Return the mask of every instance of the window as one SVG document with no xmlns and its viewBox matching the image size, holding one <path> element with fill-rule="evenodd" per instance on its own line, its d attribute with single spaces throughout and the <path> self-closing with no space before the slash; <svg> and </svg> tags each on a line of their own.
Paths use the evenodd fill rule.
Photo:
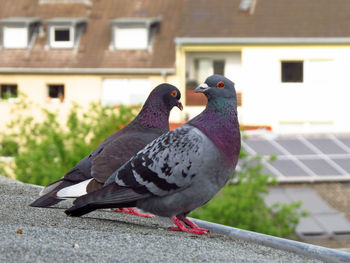
<svg viewBox="0 0 350 263">
<path fill-rule="evenodd" d="M 12 98 L 17 98 L 18 96 L 18 92 L 17 85 L 15 84 L 2 84 L 0 87 L 1 99 L 6 100 Z"/>
<path fill-rule="evenodd" d="M 214 72 L 212 73 L 217 74 L 224 75 L 225 61 L 221 60 L 214 60 L 213 63 L 213 70 Z"/>
<path fill-rule="evenodd" d="M 65 29 L 55 29 L 55 37 L 54 41 L 56 42 L 63 41 L 70 41 L 70 32 L 69 28 Z"/>
<path fill-rule="evenodd" d="M 51 38 L 50 42 L 50 46 L 56 48 L 72 48 L 74 43 L 73 40 L 74 29 L 71 27 L 52 26 L 50 30 L 51 30 L 50 34 Z"/>
<path fill-rule="evenodd" d="M 28 29 L 24 27 L 4 27 L 3 30 L 3 36 L 4 40 L 3 44 L 5 48 L 26 48 L 28 44 Z"/>
<path fill-rule="evenodd" d="M 147 49 L 148 45 L 148 30 L 145 28 L 122 28 L 116 27 L 115 30 L 115 39 L 114 41 L 116 50 L 117 49 Z"/>
<path fill-rule="evenodd" d="M 47 47 L 52 48 L 71 48 L 75 49 L 78 48 L 80 40 L 82 36 L 85 31 L 87 24 L 87 19 L 83 17 L 57 17 L 46 20 L 48 36 L 47 39 Z"/>
<path fill-rule="evenodd" d="M 111 25 L 111 32 L 112 34 L 110 48 L 111 50 L 118 49 L 125 49 L 134 50 L 136 49 L 151 50 L 153 42 L 161 20 L 161 17 L 140 18 L 132 17 L 126 17 L 114 19 L 110 21 Z"/>
<path fill-rule="evenodd" d="M 101 100 L 103 106 L 108 105 L 114 106 L 115 105 L 140 105 L 144 103 L 152 89 L 150 81 L 147 79 L 143 79 L 104 79 L 102 87 L 102 96 Z"/>
<path fill-rule="evenodd" d="M 295 82 L 293 83 L 299 82 L 303 82 L 303 61 L 282 61 L 281 64 L 281 82 Z"/>
<path fill-rule="evenodd" d="M 225 66 L 225 61 L 223 60 L 202 59 L 201 59 L 196 59 L 195 61 L 195 65 L 196 77 L 197 83 L 200 83 L 204 82 L 207 77 L 211 75 L 216 74 L 224 75 L 225 71 L 224 72 Z"/>
<path fill-rule="evenodd" d="M 49 85 L 48 86 L 48 96 L 51 100 L 53 102 L 57 102 L 61 101 L 61 103 L 64 99 L 64 85 L 58 84 L 51 84 Z"/>
<path fill-rule="evenodd" d="M 38 33 L 40 25 L 40 19 L 36 17 L 8 17 L 6 18 L 0 19 L 0 46 L 6 48 L 10 48 L 22 49 L 26 48 L 30 49 L 32 46 Z"/>
</svg>

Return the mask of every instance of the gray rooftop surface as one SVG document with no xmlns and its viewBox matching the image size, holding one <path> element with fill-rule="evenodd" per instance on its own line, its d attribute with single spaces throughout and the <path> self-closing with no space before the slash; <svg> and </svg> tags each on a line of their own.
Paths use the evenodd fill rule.
<svg viewBox="0 0 350 263">
<path fill-rule="evenodd" d="M 61 203 L 57 208 L 45 209 L 28 207 L 28 205 L 38 194 L 40 187 L 22 183 L 0 176 L 0 196 L 2 201 L 0 207 L 0 262 L 118 262 L 323 262 L 317 259 L 312 259 L 300 254 L 276 249 L 255 243 L 214 233 L 204 236 L 174 232 L 167 229 L 172 225 L 169 221 L 156 218 L 148 219 L 107 211 L 99 211 L 91 213 L 82 218 L 72 218 L 65 216 L 63 208 L 68 207 L 68 201 Z M 17 233 L 18 229 L 22 230 L 22 234 Z"/>
</svg>

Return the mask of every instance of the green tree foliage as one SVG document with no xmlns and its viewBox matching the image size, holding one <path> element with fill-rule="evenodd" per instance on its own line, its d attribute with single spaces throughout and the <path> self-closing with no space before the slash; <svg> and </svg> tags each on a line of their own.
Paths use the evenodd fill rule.
<svg viewBox="0 0 350 263">
<path fill-rule="evenodd" d="M 265 204 L 264 198 L 268 191 L 268 186 L 277 184 L 276 180 L 272 180 L 270 176 L 262 173 L 263 166 L 261 160 L 261 156 L 249 157 L 242 148 L 240 159 L 241 159 L 241 169 L 235 173 L 233 180 L 227 185 L 207 204 L 191 213 L 192 217 L 239 228 L 281 237 L 287 237 L 294 238 L 293 234 L 300 218 L 307 215 L 305 211 L 300 211 L 301 202 L 294 202 L 290 204 L 283 204 L 277 203 L 270 207 Z"/>
<path fill-rule="evenodd" d="M 18 153 L 14 152 L 15 164 L 13 168 L 17 179 L 24 182 L 41 185 L 45 185 L 60 178 L 85 156 L 98 146 L 101 142 L 111 134 L 126 125 L 135 115 L 131 109 L 126 107 L 121 107 L 117 110 L 110 107 L 102 107 L 99 102 L 91 104 L 86 113 L 82 113 L 77 104 L 73 105 L 70 111 L 65 125 L 61 125 L 58 120 L 58 114 L 44 109 L 39 109 L 43 117 L 41 122 L 36 121 L 32 116 L 25 114 L 39 107 L 29 103 L 26 98 L 22 98 L 13 111 L 13 118 L 11 122 L 8 126 L 9 132 L 1 136 L 2 141 L 11 142 L 19 146 Z"/>
</svg>

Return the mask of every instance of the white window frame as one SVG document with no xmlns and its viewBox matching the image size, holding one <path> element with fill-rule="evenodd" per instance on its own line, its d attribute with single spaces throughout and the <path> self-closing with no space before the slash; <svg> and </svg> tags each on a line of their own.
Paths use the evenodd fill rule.
<svg viewBox="0 0 350 263">
<path fill-rule="evenodd" d="M 146 27 L 122 27 L 114 26 L 114 45 L 115 49 L 122 50 L 144 50 L 148 49 L 149 43 L 149 29 Z M 124 35 L 127 35 L 127 30 L 129 30 L 129 34 L 133 34 L 132 30 L 133 31 L 144 31 L 145 35 L 146 36 L 142 36 L 142 40 L 144 44 L 140 44 L 139 40 L 135 39 L 138 42 L 132 41 L 134 42 L 129 42 L 122 39 L 121 40 L 119 39 L 121 34 L 119 34 L 123 31 Z"/>
<path fill-rule="evenodd" d="M 3 29 L 3 44 L 4 48 L 18 48 L 22 49 L 23 48 L 27 48 L 28 44 L 28 28 L 26 27 L 20 27 L 4 26 Z M 19 34 L 20 32 L 15 33 L 17 32 L 11 33 L 17 35 L 11 41 L 8 39 L 9 35 L 8 34 L 9 30 L 21 31 L 25 34 L 21 36 L 21 41 L 18 41 L 20 36 Z"/>
<path fill-rule="evenodd" d="M 73 26 L 63 26 L 59 25 L 61 26 L 50 26 L 50 47 L 55 48 L 73 48 L 74 44 L 74 32 L 75 30 Z M 68 29 L 69 31 L 69 36 L 70 40 L 68 41 L 55 41 L 55 31 L 58 29 Z"/>
</svg>

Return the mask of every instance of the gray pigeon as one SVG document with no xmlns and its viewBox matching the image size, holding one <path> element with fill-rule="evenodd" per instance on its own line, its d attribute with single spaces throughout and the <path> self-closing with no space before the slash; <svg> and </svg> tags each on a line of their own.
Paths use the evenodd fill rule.
<svg viewBox="0 0 350 263">
<path fill-rule="evenodd" d="M 161 84 L 151 92 L 144 105 L 137 117 L 128 125 L 123 129 L 113 134 L 106 139 L 90 154 L 84 158 L 63 177 L 57 181 L 52 183 L 44 188 L 42 192 L 40 193 L 41 197 L 34 201 L 30 206 L 37 207 L 49 207 L 63 200 L 55 194 L 61 190 L 72 188 L 73 184 L 80 187 L 76 187 L 72 197 L 76 197 L 103 187 L 106 180 L 120 167 L 147 144 L 169 130 L 169 115 L 172 108 L 176 105 L 181 111 L 183 108 L 180 99 L 181 95 L 179 90 L 176 87 L 169 84 Z"/>
<path fill-rule="evenodd" d="M 207 203 L 226 183 L 233 174 L 239 156 L 241 139 L 237 114 L 237 101 L 234 83 L 221 75 L 212 75 L 205 82 L 195 89 L 195 92 L 204 93 L 209 101 L 204 111 L 186 124 L 161 136 L 147 145 L 113 174 L 106 182 L 104 187 L 96 191 L 80 197 L 75 200 L 73 206 L 65 211 L 68 216 L 80 216 L 100 208 L 125 207 L 133 206 L 160 216 L 171 218 L 176 226 L 170 229 L 199 234 L 207 234 L 208 230 L 201 228 L 185 217 L 193 210 Z"/>
</svg>

